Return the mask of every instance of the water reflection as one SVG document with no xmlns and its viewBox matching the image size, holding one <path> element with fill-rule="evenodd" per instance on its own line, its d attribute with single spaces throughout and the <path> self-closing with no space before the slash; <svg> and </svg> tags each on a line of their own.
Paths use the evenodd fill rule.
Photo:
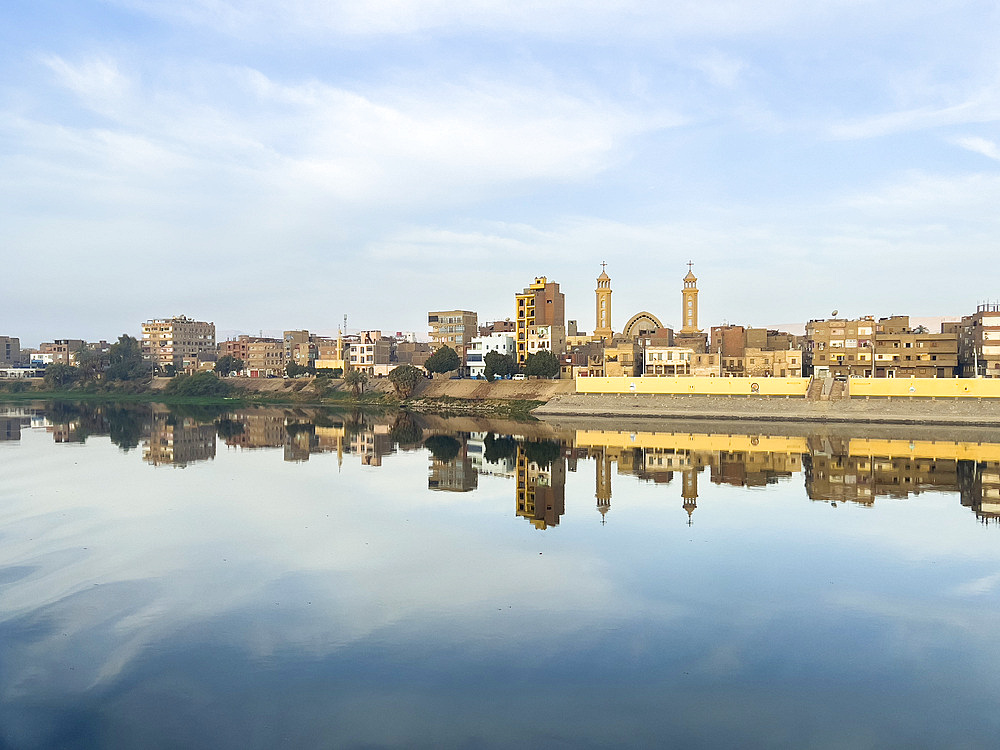
<svg viewBox="0 0 1000 750">
<path fill-rule="evenodd" d="M 366 467 L 378 467 L 397 451 L 425 450 L 428 455 L 427 489 L 461 494 L 477 490 L 481 474 L 513 481 L 514 514 L 541 531 L 558 525 L 566 511 L 565 492 L 567 472 L 576 473 L 580 461 L 593 462 L 596 510 L 605 524 L 611 512 L 615 474 L 665 487 L 677 486 L 676 497 L 688 523 L 693 523 L 699 500 L 699 482 L 757 489 L 801 478 L 809 500 L 871 506 L 880 497 L 902 499 L 929 491 L 954 493 L 984 523 L 1000 520 L 1000 437 L 967 431 L 948 440 L 874 435 L 869 427 L 862 438 L 818 428 L 796 428 L 800 434 L 780 434 L 780 428 L 757 434 L 712 432 L 706 424 L 691 432 L 575 429 L 538 423 L 523 424 L 476 419 L 450 420 L 402 411 L 388 415 L 311 409 L 263 408 L 230 410 L 223 407 L 72 403 L 57 401 L 23 406 L 0 405 L 0 441 L 19 441 L 24 429 L 47 431 L 55 443 L 85 443 L 89 437 L 106 436 L 126 453 L 142 445 L 141 459 L 154 466 L 184 467 L 214 459 L 220 442 L 229 450 L 280 449 L 285 462 L 303 463 L 316 454 L 336 453 L 339 467 L 349 457 Z"/>
<path fill-rule="evenodd" d="M 1000 673 L 992 636 L 1000 624 L 1000 555 L 993 524 L 1000 506 L 1000 434 L 976 431 L 694 424 L 596 430 L 593 424 L 524 424 L 401 413 L 383 415 L 306 409 L 170 409 L 157 405 L 37 404 L 0 407 L 0 595 L 0 747 L 706 747 L 994 747 L 1000 724 L 992 710 Z"/>
</svg>

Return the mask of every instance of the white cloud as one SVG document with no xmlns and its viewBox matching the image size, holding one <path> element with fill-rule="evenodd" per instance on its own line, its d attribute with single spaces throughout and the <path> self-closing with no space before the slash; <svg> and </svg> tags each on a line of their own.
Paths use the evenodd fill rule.
<svg viewBox="0 0 1000 750">
<path fill-rule="evenodd" d="M 1000 149 L 995 142 L 979 137 L 961 137 L 953 140 L 952 142 L 963 148 L 985 156 L 994 160 L 1000 161 Z"/>
</svg>

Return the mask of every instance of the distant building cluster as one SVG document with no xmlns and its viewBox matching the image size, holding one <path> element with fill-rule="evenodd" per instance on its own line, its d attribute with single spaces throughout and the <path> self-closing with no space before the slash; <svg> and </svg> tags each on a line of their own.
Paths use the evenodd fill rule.
<svg viewBox="0 0 1000 750">
<path fill-rule="evenodd" d="M 637 311 L 618 333 L 612 327 L 612 281 L 604 264 L 596 281 L 594 333 L 581 332 L 576 320 L 566 320 L 566 301 L 558 283 L 540 275 L 513 296 L 513 316 L 480 325 L 477 311 L 459 309 L 428 311 L 426 341 L 419 341 L 414 333 L 387 335 L 380 330 L 340 331 L 334 338 L 302 330 L 285 330 L 281 338 L 243 335 L 217 343 L 215 324 L 182 316 L 149 320 L 141 325 L 141 350 L 153 373 L 170 374 L 214 368 L 220 357 L 229 356 L 239 363 L 238 373 L 250 377 L 282 377 L 292 365 L 312 371 L 326 370 L 340 375 L 356 369 L 370 376 L 383 376 L 404 363 L 422 367 L 437 348 L 448 346 L 459 356 L 458 376 L 486 378 L 489 353 L 509 358 L 512 371 L 524 370 L 530 357 L 543 352 L 558 360 L 558 377 L 675 377 L 698 376 L 739 377 L 893 378 L 898 377 L 941 378 L 971 377 L 1000 378 L 1000 303 L 979 304 L 974 313 L 943 324 L 938 332 L 911 325 L 909 316 L 814 319 L 805 324 L 805 335 L 735 324 L 699 328 L 698 281 L 691 264 L 681 283 L 681 328 L 675 331 L 650 311 Z M 0 336 L 0 378 L 33 377 L 53 363 L 75 365 L 81 350 L 108 353 L 108 341 L 88 342 L 78 339 L 57 339 L 33 349 L 21 348 L 18 337 Z"/>
</svg>

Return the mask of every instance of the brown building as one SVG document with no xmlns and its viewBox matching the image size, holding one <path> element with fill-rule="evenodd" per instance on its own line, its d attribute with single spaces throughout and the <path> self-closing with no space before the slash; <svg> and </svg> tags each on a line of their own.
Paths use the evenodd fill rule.
<svg viewBox="0 0 1000 750">
<path fill-rule="evenodd" d="M 818 377 L 954 377 L 958 366 L 958 336 L 953 333 L 931 333 L 922 328 L 910 329 L 908 316 L 893 316 L 876 321 L 870 316 L 855 320 L 837 319 L 809 321 L 806 331 L 806 351 L 813 374 Z"/>
<path fill-rule="evenodd" d="M 798 338 L 789 333 L 763 328 L 751 328 L 738 325 L 712 326 L 711 333 L 711 349 L 721 360 L 721 368 L 716 369 L 717 374 L 735 377 L 799 377 L 802 373 L 803 356 Z"/>
<path fill-rule="evenodd" d="M 161 368 L 171 365 L 178 371 L 197 366 L 198 356 L 202 351 L 216 352 L 215 325 L 211 322 L 196 321 L 183 316 L 177 316 L 167 319 L 154 319 L 142 324 L 142 342 L 143 356 Z"/>
<path fill-rule="evenodd" d="M 21 354 L 19 338 L 15 337 L 0 336 L 0 366 L 7 367 L 15 366 L 21 364 Z"/>
<path fill-rule="evenodd" d="M 429 336 L 434 350 L 446 346 L 455 349 L 464 365 L 468 345 L 478 332 L 478 317 L 476 312 L 461 310 L 451 310 L 449 311 L 433 311 L 428 313 Z"/>
<path fill-rule="evenodd" d="M 549 282 L 545 276 L 539 277 L 521 293 L 515 294 L 515 328 L 516 360 L 520 366 L 526 361 L 528 353 L 527 343 L 528 329 L 533 326 L 540 325 L 558 326 L 565 331 L 565 295 L 559 291 L 559 283 Z"/>
<path fill-rule="evenodd" d="M 975 314 L 963 317 L 961 323 L 951 326 L 959 336 L 959 354 L 961 374 L 965 377 L 977 377 L 1000 378 L 1000 304 L 996 303 L 980 304 Z M 947 329 L 948 324 L 944 324 L 943 329 Z"/>
<path fill-rule="evenodd" d="M 43 361 L 59 364 L 76 365 L 76 353 L 85 346 L 85 341 L 77 339 L 64 339 L 51 342 L 40 343 L 39 352 Z"/>
<path fill-rule="evenodd" d="M 245 367 L 250 377 L 257 377 L 280 376 L 284 375 L 285 365 L 285 349 L 284 342 L 277 339 L 259 338 L 248 343 Z"/>
<path fill-rule="evenodd" d="M 640 375 L 643 359 L 642 346 L 634 339 L 619 335 L 613 337 L 611 341 L 606 344 L 604 350 L 604 377 L 634 377 Z"/>
</svg>

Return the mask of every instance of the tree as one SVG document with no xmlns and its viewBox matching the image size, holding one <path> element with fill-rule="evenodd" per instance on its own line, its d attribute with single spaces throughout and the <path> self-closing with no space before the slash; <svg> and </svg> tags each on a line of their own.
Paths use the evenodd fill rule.
<svg viewBox="0 0 1000 750">
<path fill-rule="evenodd" d="M 144 377 L 147 372 L 147 368 L 143 361 L 141 346 L 138 340 L 126 334 L 122 334 L 118 339 L 117 343 L 111 345 L 108 356 L 109 365 L 105 373 L 108 380 L 134 380 Z"/>
<path fill-rule="evenodd" d="M 397 395 L 404 399 L 409 397 L 413 392 L 417 384 L 423 377 L 420 369 L 410 364 L 404 364 L 395 368 L 389 373 L 388 377 L 394 388 Z"/>
<path fill-rule="evenodd" d="M 486 354 L 484 359 L 485 369 L 484 374 L 487 380 L 491 382 L 497 377 L 507 377 L 516 372 L 516 364 L 512 355 L 501 354 L 495 351 L 491 351 Z"/>
<path fill-rule="evenodd" d="M 80 379 L 85 381 L 96 380 L 98 375 L 104 371 L 106 363 L 101 355 L 97 352 L 84 344 L 76 351 L 75 355 L 76 365 L 79 371 L 79 375 Z"/>
<path fill-rule="evenodd" d="M 352 369 L 345 374 L 344 382 L 349 386 L 356 398 L 362 392 L 367 381 L 367 375 L 364 371 L 356 369 Z"/>
<path fill-rule="evenodd" d="M 427 371 L 433 373 L 446 373 L 457 369 L 461 366 L 461 361 L 456 351 L 450 347 L 446 346 L 442 346 L 433 353 L 426 361 L 424 366 Z"/>
<path fill-rule="evenodd" d="M 62 388 L 72 384 L 79 378 L 79 372 L 77 368 L 67 364 L 59 363 L 48 364 L 45 371 L 44 379 L 45 385 L 51 388 Z"/>
<path fill-rule="evenodd" d="M 227 354 L 220 357 L 216 363 L 214 369 L 217 374 L 224 377 L 233 372 L 237 372 L 243 370 L 244 362 L 240 359 Z"/>
<path fill-rule="evenodd" d="M 558 359 L 555 355 L 548 351 L 542 350 L 528 356 L 525 363 L 525 374 L 531 376 L 539 376 L 548 378 L 553 377 L 560 372 L 560 364 Z"/>
<path fill-rule="evenodd" d="M 289 361 L 286 365 L 285 370 L 286 375 L 290 378 L 294 378 L 300 375 L 309 374 L 310 371 L 308 367 L 297 364 L 293 361 Z"/>
<path fill-rule="evenodd" d="M 390 437 L 402 447 L 408 445 L 419 445 L 422 441 L 423 435 L 423 431 L 411 413 L 404 411 L 399 411 L 396 416 L 393 424 L 390 430 Z"/>
</svg>

